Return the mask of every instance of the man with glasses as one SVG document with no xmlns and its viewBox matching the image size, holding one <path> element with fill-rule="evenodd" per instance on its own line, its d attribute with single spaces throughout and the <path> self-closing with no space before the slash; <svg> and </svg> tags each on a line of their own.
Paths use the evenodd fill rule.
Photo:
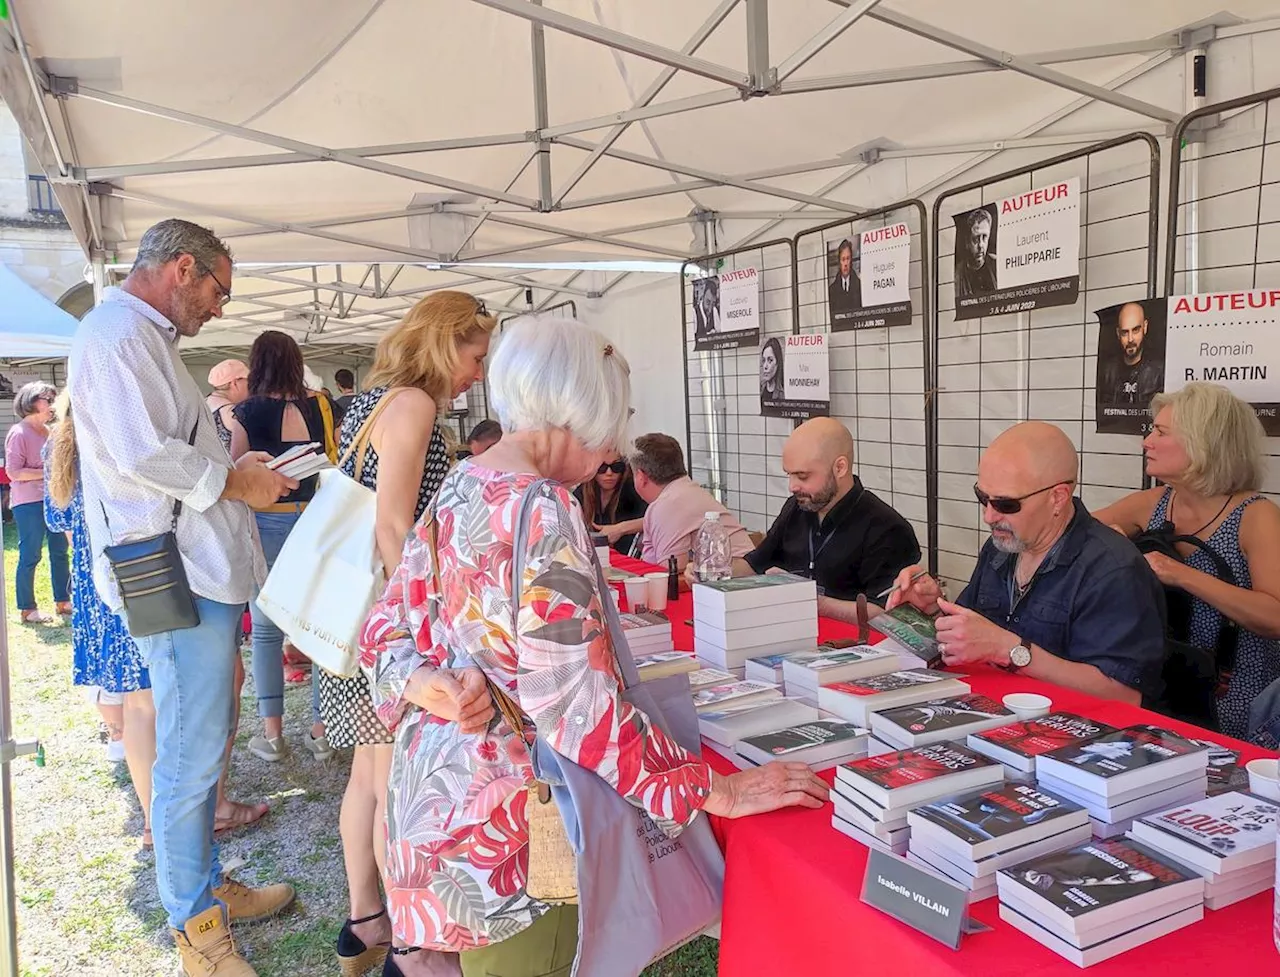
<svg viewBox="0 0 1280 977">
<path fill-rule="evenodd" d="M 937 582 L 914 566 L 901 572 L 886 606 L 909 603 L 925 613 L 937 614 L 937 637 L 945 664 L 971 666 L 986 663 L 1092 695 L 1136 704 L 1158 698 L 1164 654 L 1164 593 L 1142 555 L 1128 540 L 1094 519 L 1073 492 L 1078 476 L 1079 459 L 1072 443 L 1058 427 L 1042 422 L 1022 422 L 993 440 L 980 461 L 975 493 L 991 537 L 983 547 L 969 583 L 954 603 L 943 599 Z"/>
<path fill-rule="evenodd" d="M 254 970 L 235 949 L 227 923 L 273 916 L 293 902 L 293 888 L 283 884 L 254 889 L 223 877 L 213 836 L 217 783 L 232 722 L 241 612 L 266 576 L 250 509 L 271 505 L 298 484 L 265 467 L 262 453 L 248 452 L 233 468 L 200 391 L 179 355 L 179 339 L 196 335 L 209 319 L 219 317 L 230 295 L 231 257 L 226 245 L 205 228 L 172 218 L 152 227 L 142 236 L 131 273 L 119 288 L 107 288 L 99 305 L 86 315 L 73 343 L 68 370 L 96 587 L 105 602 L 128 620 L 152 680 L 157 717 L 157 747 L 153 782 L 152 821 L 159 893 L 187 976 L 253 977 Z M 130 618 L 105 549 L 114 544 L 149 540 L 173 532 L 198 619 L 194 626 L 167 610 L 159 616 L 174 628 L 154 633 Z"/>
</svg>

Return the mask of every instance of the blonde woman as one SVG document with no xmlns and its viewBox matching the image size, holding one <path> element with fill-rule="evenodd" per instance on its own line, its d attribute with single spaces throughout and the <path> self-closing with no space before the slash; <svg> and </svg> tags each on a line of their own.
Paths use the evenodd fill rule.
<svg viewBox="0 0 1280 977">
<path fill-rule="evenodd" d="M 339 455 L 344 457 L 365 423 L 377 411 L 364 456 L 346 458 L 343 469 L 376 493 L 376 540 L 387 576 L 398 566 L 407 536 L 448 472 L 450 463 L 446 440 L 437 422 L 449 402 L 483 378 L 483 364 L 496 323 L 481 300 L 461 291 L 440 291 L 418 302 L 379 343 L 365 391 L 354 398 L 345 416 L 339 439 Z M 355 755 L 339 818 L 352 910 L 338 937 L 338 954 L 344 977 L 355 977 L 382 963 L 392 936 L 379 885 L 385 850 L 385 804 L 393 738 L 375 712 L 364 674 L 345 680 L 323 672 L 320 679 L 321 713 L 333 748 L 355 747 Z"/>
<path fill-rule="evenodd" d="M 1249 703 L 1280 674 L 1280 508 L 1260 494 L 1263 477 L 1263 430 L 1252 407 L 1220 385 L 1193 382 L 1175 393 L 1157 395 L 1152 401 L 1153 429 L 1143 443 L 1147 474 L 1165 485 L 1132 494 L 1093 515 L 1129 536 L 1170 526 L 1179 535 L 1195 535 L 1226 560 L 1240 585 L 1236 587 L 1214 576 L 1212 560 L 1199 549 L 1180 544 L 1181 562 L 1161 553 L 1148 553 L 1146 559 L 1163 584 L 1185 590 L 1193 598 L 1190 624 L 1191 644 L 1213 650 L 1224 621 L 1234 621 L 1240 628 L 1235 667 L 1226 695 L 1217 702 L 1219 729 L 1227 735 L 1247 740 L 1255 731 L 1248 729 Z"/>
</svg>

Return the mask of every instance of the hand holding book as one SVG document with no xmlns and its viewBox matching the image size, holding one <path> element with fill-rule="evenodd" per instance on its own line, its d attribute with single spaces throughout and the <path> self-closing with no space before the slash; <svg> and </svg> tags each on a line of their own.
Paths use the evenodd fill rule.
<svg viewBox="0 0 1280 977">
<path fill-rule="evenodd" d="M 738 818 L 794 806 L 818 809 L 826 803 L 829 791 L 828 785 L 813 773 L 808 764 L 796 762 L 770 762 L 759 767 L 726 776 L 712 772 L 712 788 L 703 808 L 707 813 L 726 818 Z"/>
</svg>

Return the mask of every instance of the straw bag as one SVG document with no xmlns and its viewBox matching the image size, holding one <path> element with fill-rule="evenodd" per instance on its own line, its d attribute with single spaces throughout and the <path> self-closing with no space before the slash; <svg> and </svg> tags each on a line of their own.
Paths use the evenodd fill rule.
<svg viewBox="0 0 1280 977">
<path fill-rule="evenodd" d="M 362 424 L 338 464 L 355 457 L 354 479 L 335 468 L 320 473 L 318 490 L 288 536 L 256 600 L 259 609 L 314 663 L 339 677 L 351 677 L 358 671 L 359 639 L 370 610 L 386 583 L 376 541 L 376 493 L 360 483 L 372 431 L 379 416 L 398 391 L 387 391 Z"/>
</svg>

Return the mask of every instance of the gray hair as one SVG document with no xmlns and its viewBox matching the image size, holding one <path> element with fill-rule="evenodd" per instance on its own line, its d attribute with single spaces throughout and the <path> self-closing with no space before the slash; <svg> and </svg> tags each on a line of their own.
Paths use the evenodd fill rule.
<svg viewBox="0 0 1280 977">
<path fill-rule="evenodd" d="M 1167 406 L 1171 408 L 1175 433 L 1189 459 L 1189 465 L 1181 481 L 1191 490 L 1209 496 L 1259 490 L 1263 481 L 1265 465 L 1264 456 L 1265 433 L 1253 407 L 1223 386 L 1205 382 L 1192 382 L 1175 392 L 1157 394 L 1150 403 L 1153 417 Z"/>
<path fill-rule="evenodd" d="M 630 410 L 630 369 L 625 359 L 601 333 L 573 319 L 543 315 L 522 317 L 504 332 L 490 366 L 489 395 L 503 430 L 509 433 L 564 428 L 571 432 L 589 452 L 605 449 L 625 451 Z"/>
<path fill-rule="evenodd" d="M 212 272 L 218 259 L 224 258 L 229 262 L 233 260 L 229 247 L 210 230 L 192 222 L 177 218 L 170 218 L 161 221 L 148 229 L 143 235 L 139 244 L 132 271 L 148 270 L 160 267 L 184 254 L 191 255 L 203 272 Z"/>
<path fill-rule="evenodd" d="M 15 415 L 19 418 L 25 418 L 35 413 L 37 400 L 46 399 L 51 403 L 57 398 L 57 389 L 46 381 L 34 381 L 21 386 L 14 399 L 13 408 Z"/>
<path fill-rule="evenodd" d="M 971 213 L 967 223 L 968 228 L 971 232 L 979 223 L 985 223 L 990 226 L 993 225 L 993 215 L 987 207 L 983 207 L 975 210 Z"/>
</svg>

